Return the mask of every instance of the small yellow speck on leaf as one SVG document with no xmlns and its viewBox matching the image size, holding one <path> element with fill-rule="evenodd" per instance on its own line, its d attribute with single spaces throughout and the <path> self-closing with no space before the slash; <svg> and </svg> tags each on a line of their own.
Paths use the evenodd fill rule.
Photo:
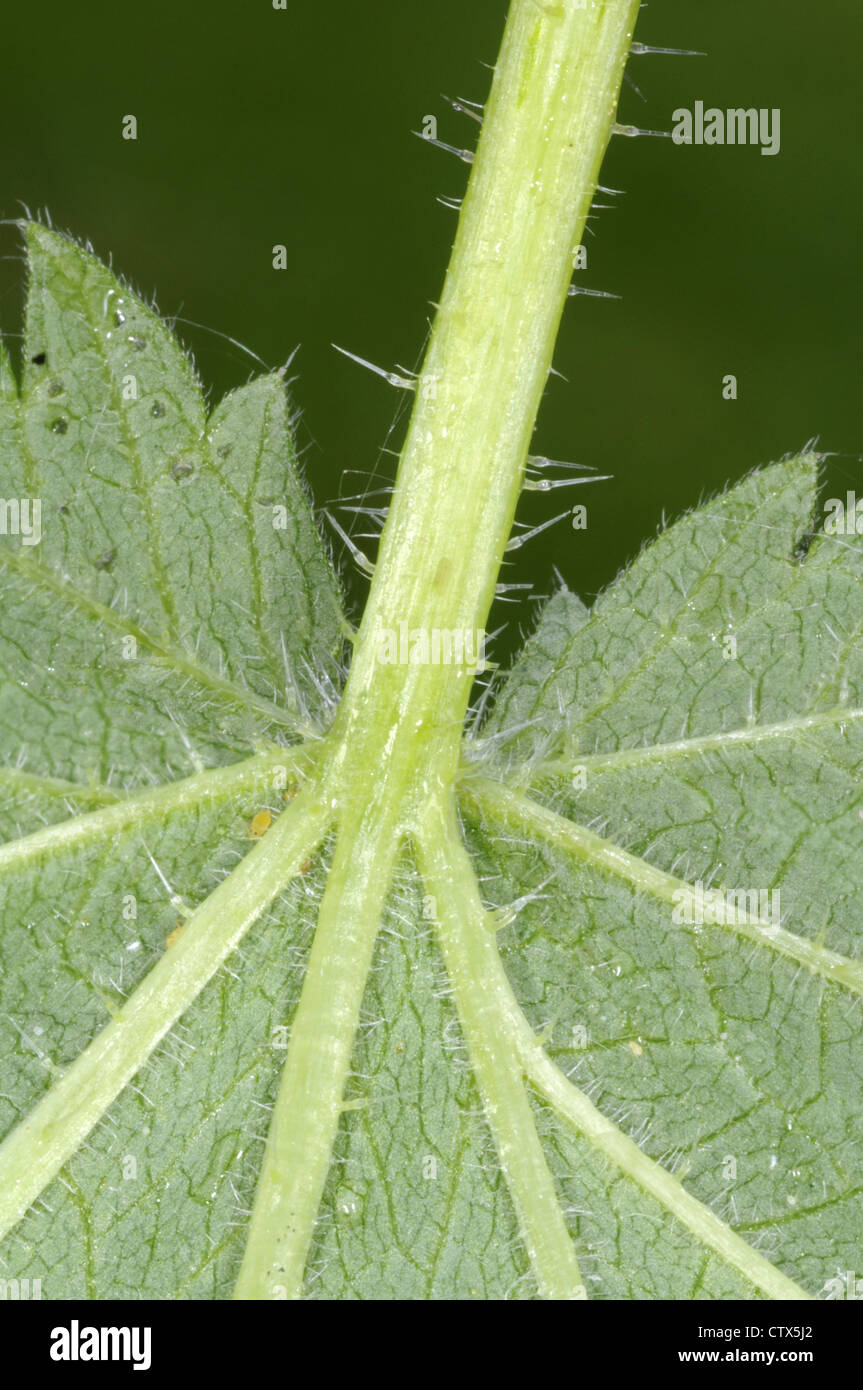
<svg viewBox="0 0 863 1390">
<path fill-rule="evenodd" d="M 633 1055 L 637 1057 L 643 1055 L 643 1047 L 636 1041 L 630 1041 L 629 1048 Z"/>
<path fill-rule="evenodd" d="M 173 930 L 169 934 L 166 939 L 166 947 L 169 948 L 175 944 L 184 930 L 184 925 L 181 923 Z"/>
<path fill-rule="evenodd" d="M 251 838 L 259 838 L 263 836 L 272 823 L 272 818 L 271 814 L 268 810 L 264 810 L 257 813 L 253 818 L 249 827 L 249 831 Z"/>
</svg>

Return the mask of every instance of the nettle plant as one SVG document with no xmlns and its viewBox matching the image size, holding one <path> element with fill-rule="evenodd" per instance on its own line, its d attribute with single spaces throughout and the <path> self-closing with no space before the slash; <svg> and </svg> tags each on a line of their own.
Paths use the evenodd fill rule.
<svg viewBox="0 0 863 1390">
<path fill-rule="evenodd" d="M 557 328 L 615 113 L 639 0 L 590 5 L 514 0 L 361 624 L 347 637 L 338 588 L 296 468 L 284 381 L 277 372 L 232 392 L 208 418 L 192 368 L 167 327 L 86 250 L 41 225 L 26 226 L 30 280 L 21 387 L 0 368 L 0 440 L 6 524 L 0 543 L 3 773 L 0 964 L 0 1278 L 51 1298 L 776 1298 L 840 1296 L 859 1262 L 863 1067 L 861 909 L 854 869 L 862 839 L 861 540 L 811 534 L 818 460 L 809 453 L 766 468 L 670 527 L 589 610 L 568 590 L 556 593 L 480 724 L 467 718 L 485 624 L 511 534 Z"/>
</svg>

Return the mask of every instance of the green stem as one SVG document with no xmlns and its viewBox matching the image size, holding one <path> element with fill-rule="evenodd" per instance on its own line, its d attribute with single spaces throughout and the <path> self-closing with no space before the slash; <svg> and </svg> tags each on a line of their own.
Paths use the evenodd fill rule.
<svg viewBox="0 0 863 1390">
<path fill-rule="evenodd" d="M 457 776 L 464 720 L 475 672 L 475 643 L 484 628 L 521 488 L 523 470 L 573 267 L 614 116 L 639 0 L 612 0 L 584 11 L 573 4 L 513 0 L 447 277 L 422 371 L 370 596 L 356 641 L 347 688 L 330 736 L 321 786 L 330 787 L 340 829 L 334 864 L 297 1013 L 253 1214 L 250 1243 L 237 1288 L 239 1298 L 299 1297 L 316 1214 L 325 1181 L 380 912 L 399 842 L 416 829 L 423 806 Z M 461 638 L 468 650 L 457 660 L 403 659 L 402 632 L 427 644 Z M 562 1265 L 549 1274 L 549 1287 L 571 1288 L 578 1280 Z"/>
<path fill-rule="evenodd" d="M 639 0 L 613 0 L 583 9 L 574 4 L 513 0 L 451 259 L 422 372 L 374 579 L 355 648 L 350 676 L 336 727 L 352 747 L 352 763 L 358 770 L 404 758 L 417 770 L 417 791 L 424 797 L 425 768 L 447 781 L 455 775 L 473 673 L 466 665 L 382 664 L 380 653 L 387 634 L 451 632 L 475 635 L 485 627 L 522 484 L 523 471 L 582 234 L 611 130 Z"/>
<path fill-rule="evenodd" d="M 508 985 L 503 981 L 493 927 L 482 905 L 471 861 L 462 843 L 453 806 L 430 807 L 418 843 L 419 868 L 434 905 L 439 937 L 471 1060 L 524 1241 L 542 1297 L 555 1300 L 586 1299 L 573 1243 L 568 1233 L 525 1090 L 523 1068 L 508 1015 Z"/>
<path fill-rule="evenodd" d="M 176 943 L 166 952 L 105 1027 L 55 1083 L 34 1110 L 0 1143 L 0 1238 L 21 1218 L 76 1150 L 122 1090 L 240 942 L 246 930 L 269 906 L 324 836 L 330 814 L 311 787 L 300 794 L 257 845 L 190 918 Z"/>
<path fill-rule="evenodd" d="M 292 1025 L 288 1053 L 271 1122 L 242 1265 L 233 1297 L 241 1299 L 299 1299 L 302 1293 L 304 1271 L 330 1163 L 365 988 L 383 904 L 389 885 L 398 845 L 392 814 L 388 821 L 374 823 L 366 817 L 340 833 L 324 896 L 298 1008 Z"/>
</svg>

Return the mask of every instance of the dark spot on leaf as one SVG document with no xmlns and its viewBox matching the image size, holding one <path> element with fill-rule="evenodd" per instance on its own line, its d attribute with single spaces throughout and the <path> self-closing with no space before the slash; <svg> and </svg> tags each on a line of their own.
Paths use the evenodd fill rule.
<svg viewBox="0 0 863 1390">
<path fill-rule="evenodd" d="M 58 514 L 63 515 L 69 515 L 69 508 L 67 504 L 60 504 L 56 509 Z"/>
<path fill-rule="evenodd" d="M 56 434 L 65 434 L 68 429 L 68 421 L 60 416 L 52 422 L 50 428 Z"/>
<path fill-rule="evenodd" d="M 193 473 L 194 469 L 193 464 L 185 460 L 180 460 L 172 466 L 171 471 L 173 477 L 179 479 Z"/>
<path fill-rule="evenodd" d="M 31 360 L 34 365 L 45 365 L 47 360 L 47 353 L 43 351 L 32 356 Z"/>
<path fill-rule="evenodd" d="M 795 562 L 802 563 L 806 559 L 810 549 L 819 529 L 816 525 L 810 530 L 802 534 L 792 552 L 792 557 Z"/>
<path fill-rule="evenodd" d="M 114 321 L 117 326 L 122 326 L 126 321 L 126 315 L 119 309 L 115 309 L 114 314 Z"/>
<path fill-rule="evenodd" d="M 129 337 L 129 344 L 137 351 L 143 351 L 146 347 L 146 340 L 140 337 L 134 335 Z"/>
<path fill-rule="evenodd" d="M 152 404 L 151 413 L 153 417 L 161 417 L 165 415 L 165 407 L 161 402 L 157 401 Z"/>
<path fill-rule="evenodd" d="M 52 379 L 48 384 L 46 389 L 48 397 L 54 397 L 62 393 L 64 389 L 64 383 L 59 379 Z"/>
<path fill-rule="evenodd" d="M 223 445 L 218 448 L 217 453 L 219 457 L 227 457 L 232 451 L 233 445 L 229 443 Z"/>
<path fill-rule="evenodd" d="M 102 570 L 107 570 L 111 568 L 116 558 L 117 553 L 115 548 L 111 548 L 101 553 L 96 559 L 94 563 L 96 568 Z"/>
</svg>

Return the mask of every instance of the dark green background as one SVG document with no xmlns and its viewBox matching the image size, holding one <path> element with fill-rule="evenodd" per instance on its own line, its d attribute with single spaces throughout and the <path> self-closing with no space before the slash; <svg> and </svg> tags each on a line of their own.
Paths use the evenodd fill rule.
<svg viewBox="0 0 863 1390">
<path fill-rule="evenodd" d="M 247 378 L 257 364 L 219 334 L 241 341 L 272 367 L 302 343 L 295 365 L 306 469 L 319 506 L 367 484 L 360 475 L 341 482 L 343 469 L 391 474 L 395 460 L 382 453 L 398 403 L 395 391 L 332 351 L 331 340 L 381 364 L 415 366 L 447 260 L 456 218 L 434 198 L 462 193 L 467 166 L 411 137 L 428 112 L 438 116 L 440 137 L 459 145 L 474 142 L 476 125 L 448 109 L 440 92 L 483 101 L 504 20 L 505 0 L 318 4 L 289 0 L 286 12 L 263 0 L 122 4 L 87 1 L 12 6 L 5 15 L 0 106 L 4 148 L 0 213 L 47 210 L 55 225 L 89 241 L 165 312 L 206 326 L 177 325 L 214 397 Z M 602 180 L 627 192 L 594 222 L 584 283 L 622 293 L 621 302 L 577 300 L 568 307 L 555 361 L 569 381 L 551 379 L 536 435 L 536 451 L 594 466 L 614 479 L 562 497 L 589 502 L 589 530 L 575 534 L 565 522 L 521 551 L 508 577 L 550 588 L 554 564 L 585 598 L 607 583 L 659 524 L 754 465 L 799 448 L 813 436 L 840 455 L 828 464 L 828 492 L 862 485 L 859 370 L 861 177 L 859 104 L 863 9 L 851 0 L 715 0 L 653 0 L 639 20 L 640 41 L 707 50 L 707 58 L 633 57 L 628 68 L 645 99 L 626 88 L 620 116 L 643 126 L 670 129 L 673 108 L 694 104 L 782 108 L 782 153 L 770 159 L 754 148 L 677 147 L 666 139 L 613 140 Z M 15 229 L 0 227 L 0 324 L 9 335 L 20 327 L 23 275 Z M 563 508 L 537 494 L 525 497 L 521 516 L 535 523 Z M 739 400 L 723 402 L 720 381 L 730 371 L 739 378 Z M 288 246 L 289 270 L 272 270 L 272 244 Z M 122 116 L 138 117 L 138 141 L 121 139 Z M 512 639 L 531 608 L 508 608 Z M 355 603 L 365 582 L 352 573 Z"/>
</svg>

